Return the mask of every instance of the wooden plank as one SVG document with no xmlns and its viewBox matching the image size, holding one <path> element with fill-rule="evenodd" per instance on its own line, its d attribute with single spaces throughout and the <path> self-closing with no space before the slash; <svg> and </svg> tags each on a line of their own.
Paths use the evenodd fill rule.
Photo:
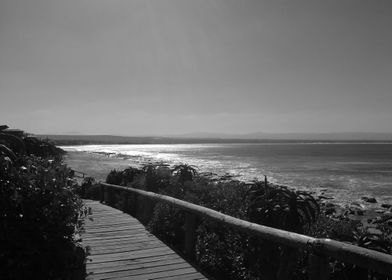
<svg viewBox="0 0 392 280">
<path fill-rule="evenodd" d="M 111 240 L 109 239 L 101 239 L 89 241 L 90 240 L 84 240 L 85 244 L 91 247 L 98 248 L 104 248 L 114 246 L 124 246 L 132 244 L 137 244 L 143 242 L 143 243 L 152 241 L 145 237 L 146 236 L 139 235 L 139 236 L 132 238 L 131 237 Z M 154 240 L 154 244 L 155 243 L 159 241 Z"/>
<path fill-rule="evenodd" d="M 90 233 L 85 233 L 85 236 L 88 237 L 101 237 L 119 235 L 126 235 L 131 236 L 135 234 L 143 233 L 146 230 L 142 229 L 132 229 L 120 230 L 116 231 L 114 227 L 111 231 L 96 232 Z"/>
<path fill-rule="evenodd" d="M 126 280 L 136 279 L 139 280 L 143 280 L 158 279 L 171 276 L 179 276 L 186 275 L 195 271 L 193 268 L 185 268 L 183 269 L 173 270 L 169 271 L 165 271 L 152 273 L 129 276 L 122 277 L 108 278 L 106 279 Z M 90 277 L 86 279 L 90 280 Z"/>
<path fill-rule="evenodd" d="M 159 247 L 161 248 L 148 249 L 144 249 L 132 251 L 118 253 L 114 253 L 101 255 L 95 255 L 89 256 L 89 260 L 90 259 L 94 262 L 98 262 L 113 261 L 130 258 L 134 258 L 140 256 L 155 256 L 158 252 L 158 254 L 164 252 L 170 252 L 170 249 L 167 247 Z"/>
<path fill-rule="evenodd" d="M 118 237 L 114 237 L 114 235 L 112 238 L 108 237 L 100 237 L 94 238 L 96 237 L 83 238 L 83 241 L 90 243 L 99 242 L 106 240 L 108 240 L 104 242 L 120 241 L 132 239 L 145 238 L 146 238 L 146 235 L 142 233 L 138 233 L 140 234 L 131 235 L 133 236 L 127 235 Z"/>
<path fill-rule="evenodd" d="M 158 279 L 161 280 L 195 280 L 206 279 L 204 278 L 200 278 L 200 274 L 198 273 L 192 273 L 188 274 L 185 274 L 177 276 L 163 277 Z"/>
<path fill-rule="evenodd" d="M 98 222 L 91 225 L 88 223 L 84 224 L 87 225 L 89 225 L 89 228 L 93 229 L 92 230 L 100 228 L 104 228 L 103 229 L 112 227 L 131 226 L 137 228 L 141 227 L 140 226 L 140 224 L 135 224 L 126 220 L 122 221 L 110 221 L 102 223 L 103 222 Z"/>
<path fill-rule="evenodd" d="M 147 231 L 143 225 L 136 219 L 123 212 L 97 202 L 86 201 L 86 205 L 92 209 L 93 214 L 91 219 L 86 219 L 84 227 L 86 232 L 82 234 L 83 246 L 90 246 L 90 254 L 87 258 L 86 269 L 88 275 L 87 279 L 91 280 L 106 279 L 157 279 L 162 277 L 174 280 L 177 279 L 206 279 L 205 277 L 161 241 Z"/>
<path fill-rule="evenodd" d="M 88 225 L 90 229 L 104 228 L 102 229 L 113 227 L 130 226 L 136 228 L 145 228 L 141 226 L 139 222 L 134 222 L 134 223 L 127 220 L 119 221 L 112 221 L 114 220 L 108 221 L 100 220 L 99 222 L 89 223 L 85 223 L 86 227 Z"/>
<path fill-rule="evenodd" d="M 155 273 L 164 272 L 168 273 L 173 270 L 187 269 L 191 269 L 187 263 L 183 262 L 180 263 L 167 265 L 156 266 L 152 267 L 143 267 L 132 269 L 128 269 L 120 271 L 116 271 L 101 273 L 94 273 L 94 279 L 98 280 L 103 279 L 107 279 L 127 276 L 131 276 L 147 274 Z"/>
<path fill-rule="evenodd" d="M 125 237 L 127 238 L 108 240 L 103 243 L 102 242 L 101 240 L 84 240 L 84 242 L 88 245 L 90 245 L 96 247 L 101 247 L 101 245 L 108 246 L 115 244 L 116 246 L 117 244 L 120 245 L 127 244 L 137 242 L 148 242 L 151 240 L 147 237 L 142 235 L 137 235 L 139 236 Z M 159 242 L 157 241 L 155 240 L 155 242 Z"/>
<path fill-rule="evenodd" d="M 108 235 L 109 236 L 100 236 L 94 237 L 96 236 L 91 236 L 83 237 L 83 239 L 90 240 L 102 240 L 121 239 L 125 238 L 140 235 L 138 236 L 142 236 L 144 235 L 142 231 L 141 233 L 133 234 L 134 235 L 125 234 L 119 235 L 121 234 L 116 234 L 112 236 Z"/>
<path fill-rule="evenodd" d="M 157 243 L 159 244 L 154 243 L 148 244 L 145 243 L 141 245 L 130 244 L 132 245 L 126 245 L 119 247 L 113 247 L 115 248 L 111 247 L 113 246 L 96 249 L 94 249 L 94 254 L 98 255 L 109 254 L 117 253 L 135 251 L 133 250 L 147 249 L 162 248 L 163 246 L 164 245 Z"/>
<path fill-rule="evenodd" d="M 115 262 L 99 263 L 89 263 L 87 264 L 88 268 L 94 269 L 105 268 L 109 268 L 121 266 L 126 266 L 139 265 L 149 263 L 159 262 L 163 262 L 166 260 L 171 260 L 178 259 L 182 260 L 178 255 L 173 252 L 174 253 L 168 254 L 164 254 L 159 256 L 151 257 L 138 258 L 129 260 L 123 260 Z"/>
<path fill-rule="evenodd" d="M 151 259 L 146 257 L 145 262 L 140 262 L 136 263 L 136 262 L 120 265 L 115 264 L 111 266 L 104 266 L 100 265 L 100 266 L 94 268 L 94 273 L 98 274 L 99 273 L 109 272 L 116 271 L 129 270 L 146 267 L 150 267 L 166 265 L 171 264 L 183 263 L 182 259 L 176 256 L 172 256 L 171 258 L 167 258 L 167 257 L 163 259 L 161 258 L 155 261 L 148 261 Z"/>
</svg>

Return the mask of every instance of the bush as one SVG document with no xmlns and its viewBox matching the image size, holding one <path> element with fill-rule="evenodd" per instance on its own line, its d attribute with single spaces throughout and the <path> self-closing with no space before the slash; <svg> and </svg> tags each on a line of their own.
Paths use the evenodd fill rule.
<svg viewBox="0 0 392 280">
<path fill-rule="evenodd" d="M 78 242 L 78 235 L 82 228 L 81 217 L 87 214 L 87 209 L 83 207 L 82 202 L 72 191 L 76 183 L 69 177 L 70 171 L 64 164 L 53 158 L 44 158 L 33 156 L 19 155 L 15 162 L 3 153 L 0 157 L 0 240 L 1 244 L 0 261 L 0 279 L 82 279 L 84 275 L 84 265 L 85 257 L 84 250 Z"/>
</svg>

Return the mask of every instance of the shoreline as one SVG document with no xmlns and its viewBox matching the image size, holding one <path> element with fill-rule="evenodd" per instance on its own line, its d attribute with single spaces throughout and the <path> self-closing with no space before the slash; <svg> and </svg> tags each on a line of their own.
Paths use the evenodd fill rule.
<svg viewBox="0 0 392 280">
<path fill-rule="evenodd" d="M 114 153 L 96 152 L 74 151 L 67 151 L 67 153 L 64 157 L 64 162 L 72 169 L 86 173 L 88 176 L 93 177 L 98 181 L 105 181 L 106 177 L 112 169 L 122 170 L 131 166 L 136 167 L 141 164 L 141 162 L 132 164 L 129 160 L 133 158 L 132 156 L 113 154 Z M 335 199 L 329 195 L 325 195 L 326 188 L 324 188 L 319 191 L 321 192 L 309 191 L 319 202 L 321 207 L 323 207 L 327 213 L 329 213 L 333 216 L 345 215 L 351 219 L 361 221 L 364 225 L 368 225 L 369 219 L 375 219 L 383 215 L 391 215 L 392 207 L 382 207 L 382 203 L 371 203 L 364 201 L 359 202 L 354 200 L 345 200 L 345 205 L 341 205 L 333 201 Z M 235 180 L 235 177 L 232 178 L 223 176 L 217 176 L 230 180 Z M 201 172 L 200 175 L 206 175 L 208 178 L 208 173 Z M 286 186 L 292 189 L 297 189 L 293 187 Z M 280 184 L 271 183 L 278 186 Z M 159 161 L 151 162 L 152 163 L 156 163 Z"/>
</svg>

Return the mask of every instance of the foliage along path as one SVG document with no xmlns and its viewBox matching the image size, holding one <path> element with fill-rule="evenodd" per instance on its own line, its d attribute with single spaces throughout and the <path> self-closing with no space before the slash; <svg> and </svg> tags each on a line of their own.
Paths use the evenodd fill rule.
<svg viewBox="0 0 392 280">
<path fill-rule="evenodd" d="M 91 200 L 84 200 L 86 206 L 91 208 L 92 214 L 85 221 L 85 231 L 82 236 L 84 246 L 89 246 L 90 250 L 90 254 L 87 258 L 86 268 L 88 276 L 87 280 L 98 279 L 172 279 L 207 279 L 170 248 L 146 230 L 144 226 L 136 219 L 121 211 Z"/>
</svg>

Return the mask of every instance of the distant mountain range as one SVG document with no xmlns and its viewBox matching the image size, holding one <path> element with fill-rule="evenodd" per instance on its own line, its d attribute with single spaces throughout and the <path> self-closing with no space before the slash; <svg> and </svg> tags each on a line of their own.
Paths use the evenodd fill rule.
<svg viewBox="0 0 392 280">
<path fill-rule="evenodd" d="M 42 138 L 47 138 L 51 139 L 58 145 L 71 145 L 94 144 L 164 144 L 187 143 L 243 143 L 250 142 L 254 143 L 263 142 L 338 142 L 342 141 L 353 142 L 392 142 L 392 133 L 325 133 L 318 134 L 314 133 L 265 133 L 235 134 L 207 133 L 193 133 L 174 135 L 169 135 L 160 137 L 146 136 L 141 137 L 135 136 L 96 135 L 36 135 Z"/>
<path fill-rule="evenodd" d="M 338 141 L 351 141 L 349 140 L 358 141 L 392 141 L 392 133 L 377 133 L 355 132 L 329 133 L 271 133 L 259 132 L 244 134 L 232 134 L 216 133 L 201 132 L 197 133 L 193 133 L 173 135 L 169 137 L 192 138 L 200 138 L 231 139 L 272 140 L 315 140 Z"/>
</svg>

